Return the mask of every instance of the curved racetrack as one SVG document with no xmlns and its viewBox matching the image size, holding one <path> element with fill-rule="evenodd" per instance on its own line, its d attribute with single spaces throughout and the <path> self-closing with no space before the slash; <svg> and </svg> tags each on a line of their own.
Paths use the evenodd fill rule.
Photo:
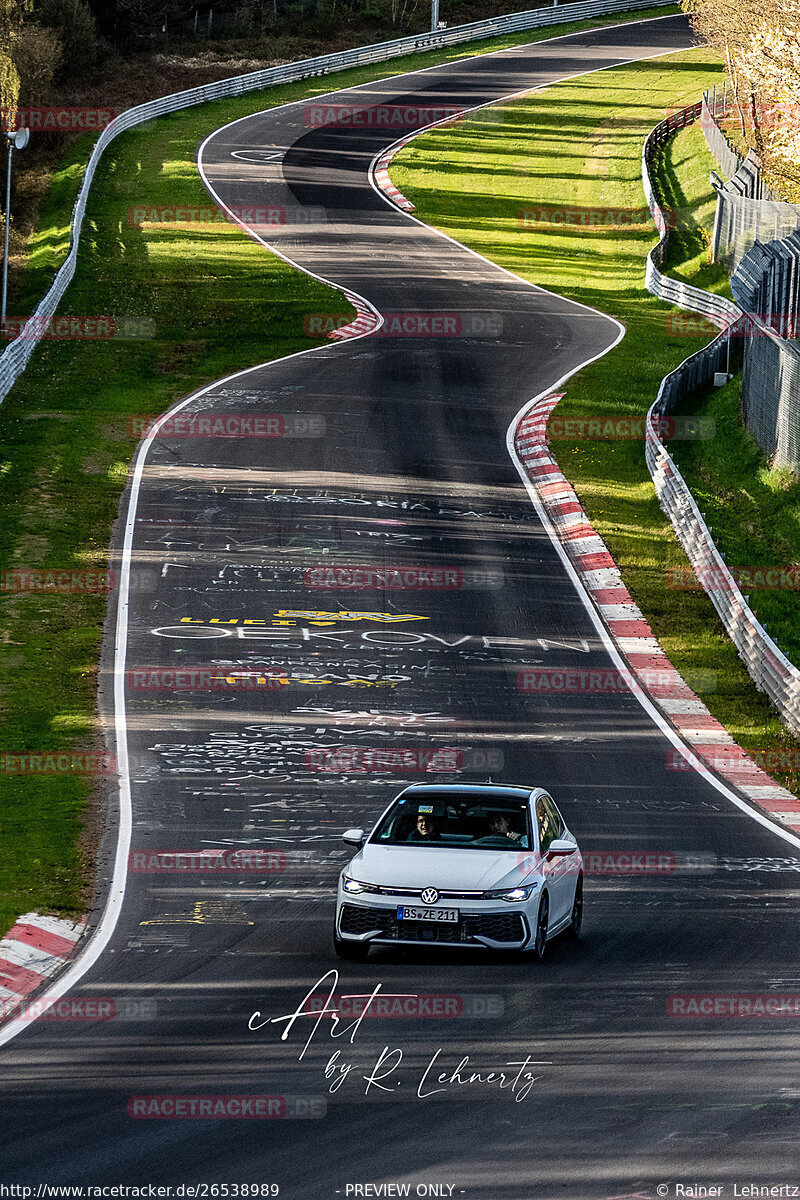
<svg viewBox="0 0 800 1200">
<path fill-rule="evenodd" d="M 390 208 L 369 183 L 369 163 L 393 136 L 380 127 L 308 126 L 302 103 L 246 118 L 218 131 L 202 148 L 206 184 L 231 209 L 284 206 L 290 222 L 253 230 L 295 263 L 365 298 L 380 312 L 456 314 L 459 336 L 418 338 L 378 335 L 329 345 L 222 380 L 184 405 L 187 412 L 282 416 L 292 437 L 230 439 L 155 437 L 148 446 L 130 529 L 131 590 L 125 668 L 213 668 L 218 673 L 288 670 L 292 682 L 269 691 L 126 692 L 134 850 L 221 847 L 283 851 L 283 873 L 130 874 L 119 920 L 107 947 L 70 994 L 113 997 L 121 1012 L 113 1021 L 37 1022 L 2 1047 L 2 1180 L 21 1184 L 274 1183 L 296 1200 L 345 1196 L 347 1183 L 438 1183 L 475 1200 L 654 1195 L 660 1182 L 765 1183 L 790 1182 L 797 1136 L 797 1039 L 792 1020 L 674 1020 L 666 1011 L 671 993 L 792 991 L 797 985 L 796 844 L 760 825 L 702 777 L 669 769 L 670 741 L 629 693 L 544 696 L 517 690 L 522 667 L 607 667 L 610 658 L 536 514 L 506 449 L 506 429 L 525 402 L 616 341 L 618 326 L 601 315 L 524 284 Z M 332 967 L 331 926 L 336 875 L 346 856 L 340 831 L 370 822 L 413 773 L 356 774 L 316 769 L 330 748 L 456 750 L 457 778 L 539 783 L 551 789 L 585 851 L 658 851 L 676 864 L 667 875 L 589 877 L 585 937 L 578 946 L 554 941 L 544 965 L 429 950 L 343 965 L 339 991 L 455 996 L 456 1018 L 365 1019 L 351 1042 L 320 1029 L 300 1061 L 309 1022 L 281 1042 L 279 1024 L 248 1031 L 250 1013 L 288 1014 Z M 674 17 L 574 35 L 418 72 L 327 98 L 327 103 L 474 106 L 590 70 L 688 47 L 686 20 Z M 131 1120 L 126 1111 L 131 1095 L 284 1095 L 295 1113 L 327 1103 L 325 1117 L 269 1120 Z M 450 567 L 462 586 L 445 591 L 313 590 L 306 569 L 321 565 Z M 548 1062 L 523 1101 L 488 1084 L 457 1085 L 420 1100 L 416 1083 L 438 1049 L 437 1070 L 451 1072 L 465 1055 L 484 1072 L 529 1058 Z M 363 1082 L 385 1045 L 404 1054 L 382 1091 Z M 332 1095 L 322 1069 L 335 1050 L 355 1067 Z"/>
</svg>

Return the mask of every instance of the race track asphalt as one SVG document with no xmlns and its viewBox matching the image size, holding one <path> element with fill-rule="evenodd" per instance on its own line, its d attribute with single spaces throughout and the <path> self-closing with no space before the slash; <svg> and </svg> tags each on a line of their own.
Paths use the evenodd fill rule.
<svg viewBox="0 0 800 1200">
<path fill-rule="evenodd" d="M 322 126 L 302 103 L 249 117 L 219 131 L 203 146 L 202 167 L 211 192 L 232 209 L 284 209 L 287 223 L 253 229 L 295 263 L 363 297 L 382 314 L 437 314 L 450 320 L 447 336 L 411 337 L 381 332 L 254 368 L 189 399 L 183 413 L 281 418 L 282 437 L 155 437 L 145 459 L 134 518 L 126 693 L 135 851 L 219 847 L 281 851 L 282 872 L 129 874 L 121 915 L 107 949 L 70 995 L 114 999 L 113 1020 L 37 1021 L 0 1049 L 0 1179 L 14 1184 L 277 1183 L 287 1199 L 332 1200 L 357 1184 L 447 1185 L 441 1194 L 480 1200 L 644 1196 L 676 1181 L 715 1184 L 792 1182 L 799 1131 L 798 1041 L 792 1019 L 677 1019 L 667 1014 L 673 993 L 785 993 L 797 988 L 797 848 L 743 813 L 705 779 L 675 768 L 671 743 L 629 692 L 523 693 L 517 677 L 525 667 L 605 669 L 611 660 L 531 504 L 506 448 L 506 429 L 524 403 L 615 342 L 619 328 L 605 317 L 519 281 L 390 208 L 369 182 L 370 161 L 392 138 L 383 127 Z M 544 964 L 437 949 L 375 954 L 364 964 L 337 963 L 330 943 L 336 878 L 348 855 L 339 834 L 350 825 L 369 826 L 398 788 L 425 776 L 399 769 L 367 774 L 321 769 L 333 749 L 457 751 L 437 780 L 525 782 L 550 788 L 585 852 L 659 852 L 673 864 L 662 874 L 589 876 L 584 940 L 552 942 Z M 470 107 L 589 70 L 688 47 L 686 19 L 673 17 L 579 34 L 466 60 L 326 97 L 325 104 Z M 338 1041 L 323 1023 L 302 1053 L 312 1023 L 247 1029 L 250 1014 L 288 1015 L 331 969 L 341 971 L 336 994 L 395 993 L 446 997 L 449 1016 L 369 1018 Z M 127 1105 L 133 1096 L 285 1096 L 287 1116 L 271 1120 L 132 1120 Z M 309 567 L 448 568 L 459 587 L 420 590 L 316 589 Z M 236 691 L 146 691 L 133 685 L 133 670 L 211 670 L 218 676 L 286 670 L 289 684 Z M 544 1061 L 529 1092 L 448 1078 L 437 1095 L 420 1098 L 417 1087 L 434 1055 L 436 1072 L 499 1071 L 509 1062 Z M 337 1066 L 354 1064 L 331 1093 L 324 1066 L 338 1050 Z M 364 1079 L 387 1046 L 385 1092 Z M 111 718 L 110 654 L 100 701 Z"/>
</svg>

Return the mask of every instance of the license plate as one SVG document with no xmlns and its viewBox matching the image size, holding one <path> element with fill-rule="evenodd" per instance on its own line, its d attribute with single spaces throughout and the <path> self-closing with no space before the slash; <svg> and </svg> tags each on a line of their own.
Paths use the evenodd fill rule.
<svg viewBox="0 0 800 1200">
<path fill-rule="evenodd" d="M 459 919 L 459 910 L 450 908 L 428 908 L 405 906 L 399 906 L 397 910 L 397 920 L 425 921 L 457 923 Z"/>
</svg>

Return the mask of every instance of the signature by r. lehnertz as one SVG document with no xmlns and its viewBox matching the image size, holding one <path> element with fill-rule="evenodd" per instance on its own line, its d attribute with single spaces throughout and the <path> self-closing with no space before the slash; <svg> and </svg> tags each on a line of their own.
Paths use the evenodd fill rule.
<svg viewBox="0 0 800 1200">
<path fill-rule="evenodd" d="M 443 1047 L 438 1047 L 421 1070 L 417 1068 L 410 1079 L 416 1086 L 415 1094 L 421 1101 L 456 1089 L 483 1086 L 509 1092 L 517 1103 L 525 1100 L 542 1076 L 535 1069 L 553 1065 L 550 1061 L 537 1060 L 529 1055 L 489 1069 L 472 1066 L 470 1054 L 464 1054 L 456 1066 L 443 1068 Z M 346 1047 L 355 1047 L 357 1036 L 372 1004 L 383 991 L 380 983 L 363 1000 L 356 1020 L 345 1020 L 337 1010 L 334 1000 L 339 979 L 338 971 L 333 969 L 321 977 L 300 1001 L 294 1010 L 281 1016 L 265 1017 L 260 1010 L 253 1011 L 248 1023 L 249 1030 L 255 1032 L 271 1025 L 284 1025 L 279 1040 L 287 1041 L 300 1023 L 310 1020 L 312 1024 L 298 1056 L 298 1061 L 303 1060 L 324 1022 L 327 1026 L 327 1036 L 332 1039 L 342 1038 Z M 364 1061 L 357 1062 L 348 1049 L 334 1049 L 323 1069 L 329 1092 L 336 1093 L 349 1080 L 364 1082 L 364 1095 L 372 1092 L 395 1093 L 407 1080 L 406 1055 L 401 1047 L 386 1044 L 371 1062 L 368 1054 L 361 1055 Z M 325 997 L 324 1004 L 313 1003 L 320 995 L 321 988 Z"/>
</svg>

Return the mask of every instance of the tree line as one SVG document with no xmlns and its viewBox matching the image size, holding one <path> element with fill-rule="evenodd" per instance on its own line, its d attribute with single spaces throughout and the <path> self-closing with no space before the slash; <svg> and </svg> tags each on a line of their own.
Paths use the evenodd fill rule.
<svg viewBox="0 0 800 1200">
<path fill-rule="evenodd" d="M 344 23 L 365 23 L 398 30 L 410 27 L 422 0 L 0 0 L 0 104 L 5 108 L 43 103 L 53 85 L 83 78 L 103 58 L 149 48 L 162 48 L 165 44 L 195 35 L 258 38 L 311 22 L 310 33 L 327 33 Z"/>
</svg>

